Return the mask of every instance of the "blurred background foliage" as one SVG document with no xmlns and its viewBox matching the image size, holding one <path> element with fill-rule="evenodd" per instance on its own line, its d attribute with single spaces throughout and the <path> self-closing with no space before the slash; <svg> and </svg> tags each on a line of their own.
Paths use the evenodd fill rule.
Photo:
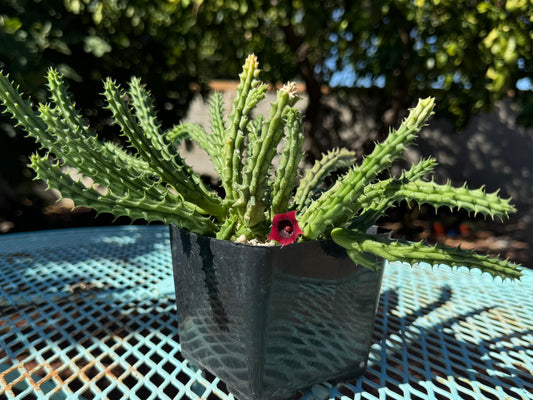
<svg viewBox="0 0 533 400">
<path fill-rule="evenodd" d="M 374 117 L 379 123 L 378 138 L 392 125 L 396 125 L 417 98 L 431 94 L 437 97 L 438 113 L 449 117 L 458 128 L 463 128 L 473 114 L 488 110 L 499 99 L 512 94 L 524 108 L 520 122 L 531 123 L 532 98 L 530 89 L 532 76 L 533 0 L 485 1 L 415 0 L 353 1 L 213 0 L 3 0 L 0 4 L 0 68 L 9 73 L 27 95 L 38 101 L 46 101 L 45 72 L 51 66 L 58 68 L 67 78 L 78 105 L 91 124 L 106 138 L 117 138 L 110 124 L 110 114 L 102 109 L 101 80 L 108 75 L 124 85 L 132 75 L 141 77 L 153 93 L 163 126 L 168 127 L 182 119 L 195 93 L 207 94 L 209 79 L 234 79 L 248 53 L 256 52 L 261 63 L 263 79 L 273 83 L 296 79 L 305 82 L 309 101 L 306 113 L 307 150 L 311 158 L 336 143 L 335 134 L 322 126 L 323 116 L 330 111 L 324 103 L 324 86 L 337 86 L 336 95 L 342 98 L 346 87 L 369 87 L 378 105 Z M 27 157 L 36 147 L 11 128 L 10 121 L 3 119 L 0 123 L 0 222 L 37 218 L 44 202 L 33 190 L 31 174 L 25 167 Z"/>
</svg>

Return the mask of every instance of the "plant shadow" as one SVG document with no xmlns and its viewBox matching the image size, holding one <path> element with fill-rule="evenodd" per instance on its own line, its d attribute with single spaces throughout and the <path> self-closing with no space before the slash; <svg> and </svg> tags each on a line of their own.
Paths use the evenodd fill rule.
<svg viewBox="0 0 533 400">
<path fill-rule="evenodd" d="M 397 290 L 389 290 L 382 294 L 374 332 L 374 342 L 368 367 L 364 375 L 356 379 L 340 383 L 331 382 L 326 385 L 330 397 L 355 396 L 362 393 L 368 393 L 380 398 L 380 393 L 385 389 L 404 397 L 445 399 L 454 398 L 472 399 L 529 398 L 533 395 L 533 372 L 523 360 L 526 352 L 530 354 L 533 349 L 531 342 L 521 338 L 533 335 L 533 329 L 524 329 L 519 332 L 494 334 L 495 330 L 483 328 L 489 324 L 488 320 L 501 318 L 497 304 L 484 306 L 446 319 L 438 318 L 439 322 L 434 323 L 435 318 L 431 313 L 450 314 L 446 310 L 454 294 L 450 287 L 442 286 L 439 298 L 426 306 L 401 313 L 403 309 Z M 304 393 L 305 399 L 317 397 L 311 388 Z"/>
</svg>

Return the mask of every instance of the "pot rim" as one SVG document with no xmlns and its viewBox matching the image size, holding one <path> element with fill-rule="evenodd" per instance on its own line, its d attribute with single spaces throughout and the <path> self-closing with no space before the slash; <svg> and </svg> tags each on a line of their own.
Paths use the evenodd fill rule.
<svg viewBox="0 0 533 400">
<path fill-rule="evenodd" d="M 181 228 L 174 224 L 169 224 L 178 230 L 186 232 L 191 235 L 195 235 L 199 237 L 207 238 L 216 242 L 221 242 L 230 243 L 237 246 L 241 246 L 252 248 L 260 248 L 267 249 L 274 248 L 283 249 L 289 247 L 295 247 L 299 245 L 304 245 L 307 243 L 316 243 L 321 244 L 332 243 L 337 244 L 331 239 L 310 240 L 302 241 L 298 241 L 285 245 L 278 244 L 270 245 L 263 243 L 254 244 L 242 243 L 224 239 L 219 239 L 215 237 L 200 234 Z M 366 233 L 379 236 L 380 237 L 389 237 L 393 230 L 374 225 L 367 229 Z"/>
</svg>

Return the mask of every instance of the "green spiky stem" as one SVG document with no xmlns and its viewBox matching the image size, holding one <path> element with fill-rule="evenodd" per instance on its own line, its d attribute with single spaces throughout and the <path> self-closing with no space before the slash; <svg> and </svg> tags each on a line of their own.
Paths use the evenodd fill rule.
<svg viewBox="0 0 533 400">
<path fill-rule="evenodd" d="M 272 204 L 271 209 L 273 214 L 283 213 L 287 211 L 290 198 L 298 172 L 298 166 L 303 155 L 301 150 L 303 145 L 304 138 L 303 131 L 301 124 L 301 115 L 297 109 L 292 108 L 287 111 L 286 122 L 287 135 L 285 147 L 282 152 L 278 169 L 276 171 L 272 194 Z"/>
<path fill-rule="evenodd" d="M 294 203 L 296 208 L 302 213 L 311 201 L 314 194 L 327 176 L 338 170 L 351 167 L 356 161 L 356 156 L 355 152 L 344 149 L 334 149 L 327 153 L 322 155 L 322 158 L 314 163 L 313 167 L 307 170 L 304 176 L 301 180 L 294 197 Z"/>
<path fill-rule="evenodd" d="M 177 225 L 206 233 L 213 232 L 217 227 L 205 217 L 200 217 L 201 209 L 197 206 L 182 200 L 173 194 L 158 181 L 159 172 L 153 170 L 147 162 L 140 158 L 127 153 L 111 143 L 101 143 L 81 118 L 69 96 L 61 76 L 52 68 L 47 76 L 51 97 L 56 106 L 40 105 L 38 114 L 34 113 L 29 103 L 21 98 L 20 94 L 11 84 L 6 76 L 0 74 L 1 97 L 7 108 L 31 136 L 57 158 L 66 166 L 74 168 L 84 176 L 91 177 L 94 182 L 107 189 L 105 196 L 91 189 L 83 190 L 84 186 L 63 175 L 58 164 L 51 164 L 34 158 L 32 165 L 40 177 L 48 181 L 49 185 L 55 187 L 66 197 L 71 197 L 79 205 L 93 206 L 100 212 L 111 212 L 117 215 L 128 215 L 133 218 L 143 218 L 149 220 L 174 221 Z M 153 130 L 158 126 L 146 108 L 144 115 L 139 115 L 149 129 Z M 50 168 L 56 174 L 46 175 L 45 168 Z M 200 220 L 198 224 L 193 222 L 194 216 L 199 216 Z M 174 213 L 176 217 L 171 217 L 170 210 Z"/>
<path fill-rule="evenodd" d="M 0 99 L 7 112 L 17 121 L 16 126 L 20 126 L 44 148 L 49 148 L 54 145 L 57 139 L 47 131 L 47 126 L 36 114 L 32 108 L 30 102 L 22 98 L 17 89 L 9 80 L 9 76 L 0 71 Z"/>
<path fill-rule="evenodd" d="M 39 109 L 41 118 L 47 125 L 49 130 L 55 137 L 60 138 L 50 149 L 57 157 L 61 158 L 64 165 L 68 165 L 77 169 L 80 174 L 91 176 L 94 181 L 104 186 L 113 185 L 115 191 L 124 190 L 144 190 L 148 192 L 147 188 L 153 187 L 153 177 L 148 171 L 147 165 L 135 160 L 137 158 L 120 152 L 110 144 L 106 145 L 99 141 L 96 134 L 90 130 L 88 125 L 77 111 L 61 75 L 55 69 L 50 69 L 47 76 L 48 85 L 51 99 L 55 104 L 55 108 L 45 105 L 40 105 Z"/>
<path fill-rule="evenodd" d="M 250 55 L 247 59 L 243 67 L 243 71 L 240 75 L 240 82 L 237 88 L 237 93 L 229 119 L 229 126 L 225 134 L 225 139 L 223 151 L 224 166 L 222 177 L 222 183 L 227 195 L 231 199 L 237 199 L 239 196 L 238 188 L 242 181 L 242 176 L 244 145 L 244 133 L 249 120 L 249 115 L 253 107 L 265 96 L 267 87 L 258 80 L 259 72 L 257 59 L 255 55 Z"/>
<path fill-rule="evenodd" d="M 254 147 L 250 145 L 254 143 L 261 137 L 262 133 L 264 120 L 264 116 L 263 115 L 259 115 L 249 124 L 248 141 L 248 150 L 252 151 Z M 248 155 L 251 156 L 252 152 Z"/>
<path fill-rule="evenodd" d="M 352 219 L 357 210 L 356 201 L 363 193 L 365 187 L 374 180 L 376 176 L 404 153 L 406 146 L 413 141 L 417 133 L 424 125 L 433 112 L 434 98 L 428 98 L 420 101 L 403 122 L 398 130 L 391 132 L 385 141 L 377 145 L 371 154 L 364 160 L 360 166 L 349 171 L 345 176 L 338 180 L 332 188 L 322 194 L 317 200 L 313 201 L 301 217 L 300 224 L 306 238 L 315 239 L 324 234 L 328 233 L 334 226 L 343 226 Z"/>
<path fill-rule="evenodd" d="M 29 135 L 66 165 L 74 167 L 82 174 L 92 176 L 94 181 L 104 186 L 113 185 L 116 192 L 131 190 L 145 190 L 147 194 L 153 194 L 153 177 L 141 162 L 134 157 L 123 152 L 117 153 L 117 149 L 110 144 L 102 144 L 83 122 L 68 94 L 61 76 L 55 70 L 51 69 L 47 77 L 52 100 L 57 104 L 54 109 L 47 105 L 39 105 L 40 114 L 34 113 L 28 102 L 24 100 L 4 75 L 0 74 L 1 93 L 6 107 L 24 128 Z M 27 117 L 22 119 L 20 113 L 24 113 Z M 115 158 L 116 154 L 121 157 Z"/>
<path fill-rule="evenodd" d="M 53 133 L 58 137 L 64 136 L 60 144 L 58 143 L 49 149 L 58 158 L 62 160 L 62 164 L 75 168 L 80 173 L 87 176 L 91 176 L 95 182 L 103 186 L 108 186 L 113 185 L 116 192 L 125 192 L 129 190 L 145 190 L 154 184 L 146 174 L 138 173 L 131 166 L 128 168 L 120 168 L 117 164 L 117 160 L 109 165 L 104 157 L 108 155 L 110 148 L 106 148 L 93 136 L 88 136 L 82 137 L 79 131 L 72 131 L 70 128 L 60 116 L 57 109 L 52 109 L 47 105 L 40 105 L 39 109 L 41 119 L 48 125 L 48 131 Z M 91 157 L 86 157 L 88 153 Z M 112 167 L 118 167 L 116 170 Z"/>
<path fill-rule="evenodd" d="M 380 208 L 382 209 L 392 207 L 395 203 L 403 200 L 408 201 L 415 201 L 418 205 L 429 204 L 436 208 L 444 207 L 461 209 L 493 218 L 498 217 L 503 218 L 516 211 L 515 207 L 511 204 L 509 199 L 503 199 L 499 197 L 497 192 L 487 194 L 483 188 L 477 189 L 470 189 L 465 185 L 461 187 L 452 187 L 449 183 L 445 185 L 420 180 L 412 181 L 404 179 L 391 179 L 368 186 L 361 197 L 356 201 L 362 209 Z"/>
<path fill-rule="evenodd" d="M 429 246 L 421 242 L 411 243 L 378 237 L 353 230 L 348 230 L 341 228 L 334 228 L 331 233 L 332 239 L 341 246 L 347 249 L 350 256 L 354 255 L 354 262 L 358 262 L 375 270 L 376 264 L 367 259 L 361 259 L 361 252 L 367 252 L 386 259 L 390 262 L 405 262 L 411 265 L 422 262 L 432 265 L 446 264 L 451 267 L 466 267 L 470 269 L 478 269 L 495 277 L 514 279 L 519 279 L 522 275 L 519 265 L 513 264 L 508 261 L 477 254 L 473 251 L 456 248 L 450 248 L 440 245 Z"/>
<path fill-rule="evenodd" d="M 237 215 L 233 215 L 229 217 L 228 217 L 220 227 L 219 231 L 217 232 L 216 233 L 216 238 L 222 240 L 229 240 L 231 237 L 236 225 L 238 221 L 238 217 Z"/>
<path fill-rule="evenodd" d="M 188 138 L 196 142 L 208 155 L 214 166 L 215 170 L 220 177 L 223 169 L 223 162 L 220 151 L 221 146 L 216 137 L 212 134 L 208 134 L 204 128 L 198 124 L 194 123 L 183 123 L 173 128 L 173 130 L 168 135 L 169 140 L 175 137 L 184 138 Z"/>
<path fill-rule="evenodd" d="M 130 176 L 131 179 L 138 179 L 141 177 L 138 175 L 142 170 L 143 175 L 142 176 L 146 178 L 146 182 L 156 182 L 156 177 L 155 172 L 151 171 L 149 165 L 142 159 L 129 153 L 121 147 L 111 142 L 104 142 L 102 146 L 106 149 L 104 153 L 106 162 L 109 163 L 111 159 L 119 169 L 120 173 L 131 168 L 133 172 Z M 145 179 L 142 181 L 144 189 Z M 98 151 L 102 150 L 100 147 Z"/>
<path fill-rule="evenodd" d="M 172 145 L 176 147 L 180 145 L 183 141 L 190 138 L 189 134 L 187 129 L 184 129 L 183 124 L 178 124 L 166 130 L 163 134 L 167 142 L 172 143 Z"/>
<path fill-rule="evenodd" d="M 157 196 L 160 192 L 154 183 L 154 177 L 147 165 L 137 158 L 122 151 L 111 144 L 104 144 L 100 142 L 76 109 L 62 76 L 55 69 L 50 69 L 47 76 L 48 85 L 51 99 L 55 104 L 55 108 L 45 105 L 40 105 L 39 109 L 41 118 L 47 125 L 49 130 L 55 137 L 62 138 L 49 148 L 64 164 L 75 168 L 81 174 L 92 177 L 93 181 L 103 186 L 112 186 L 116 192 L 134 190 L 144 191 L 148 194 Z"/>
<path fill-rule="evenodd" d="M 223 96 L 221 92 L 216 92 L 211 96 L 210 101 L 209 108 L 211 125 L 212 133 L 214 140 L 218 145 L 220 150 L 224 145 L 224 140 L 226 129 L 224 118 L 224 107 Z"/>
<path fill-rule="evenodd" d="M 170 143 L 164 143 L 158 125 L 154 123 L 154 119 L 151 113 L 152 108 L 149 95 L 141 86 L 138 80 L 132 79 L 129 93 L 132 99 L 137 119 L 137 124 L 124 99 L 124 95 L 117 84 L 108 79 L 105 83 L 105 89 L 104 93 L 116 122 L 120 126 L 123 133 L 140 155 L 161 178 L 165 182 L 176 190 L 186 201 L 196 204 L 208 213 L 222 218 L 227 212 L 218 198 L 205 187 L 199 176 L 195 174 L 179 155 L 172 153 L 169 149 Z"/>
<path fill-rule="evenodd" d="M 202 208 L 204 203 L 209 205 L 206 211 L 217 216 L 225 215 L 220 205 L 221 200 L 211 191 L 206 187 L 200 177 L 192 171 L 192 170 L 177 153 L 171 150 L 171 143 L 166 142 L 160 130 L 160 124 L 156 119 L 150 93 L 147 91 L 138 78 L 132 78 L 130 82 L 130 88 L 129 93 L 137 121 L 144 135 L 140 142 L 149 147 L 146 151 L 141 145 L 137 150 L 147 158 L 150 165 L 150 160 L 160 159 L 157 165 L 161 168 L 153 168 L 166 178 L 167 183 L 184 181 L 183 186 L 200 193 L 200 197 L 191 197 L 192 200 Z M 180 175 L 185 175 L 186 179 L 182 179 Z M 152 157 L 146 157 L 149 153 Z M 187 198 L 190 194 L 183 197 Z"/>
<path fill-rule="evenodd" d="M 269 170 L 272 165 L 272 161 L 277 153 L 277 147 L 283 137 L 283 126 L 286 114 L 296 103 L 299 99 L 296 94 L 296 85 L 290 82 L 278 91 L 276 101 L 271 104 L 270 114 L 263 127 L 262 135 L 254 142 L 249 150 L 250 155 L 247 160 L 243 182 L 240 188 L 241 196 L 236 206 L 239 210 L 244 210 L 244 224 L 251 228 L 265 219 L 264 213 L 266 208 L 264 202 L 264 197 L 267 186 L 267 181 L 269 174 Z"/>
<path fill-rule="evenodd" d="M 31 159 L 31 167 L 35 170 L 38 179 L 45 181 L 49 187 L 61 188 L 61 195 L 74 200 L 76 206 L 88 206 L 95 209 L 99 213 L 112 213 L 115 217 L 126 216 L 134 220 L 143 218 L 149 222 L 156 221 L 162 221 L 166 223 L 173 223 L 183 228 L 205 235 L 212 235 L 217 228 L 215 224 L 208 218 L 201 215 L 197 206 L 182 200 L 177 196 L 168 191 L 164 193 L 158 198 L 148 196 L 143 192 L 132 192 L 116 194 L 109 188 L 104 195 L 92 187 L 87 187 L 79 181 L 75 180 L 67 173 L 62 172 L 59 165 L 50 163 L 46 158 L 35 155 Z"/>
<path fill-rule="evenodd" d="M 390 179 L 385 181 L 381 181 L 376 184 L 369 185 L 370 187 L 383 188 L 381 194 L 378 194 L 379 190 L 376 190 L 376 195 L 373 200 L 369 201 L 366 207 L 361 206 L 362 210 L 360 214 L 351 222 L 350 227 L 358 230 L 364 232 L 373 225 L 377 223 L 378 219 L 383 216 L 390 207 L 394 204 L 385 192 L 388 187 L 391 186 L 391 182 L 396 181 L 395 179 Z M 404 171 L 398 181 L 409 181 L 422 179 L 432 173 L 437 164 L 435 158 L 429 158 L 420 160 L 417 164 L 413 165 L 408 171 Z M 369 190 L 369 186 L 364 190 L 365 196 Z"/>
</svg>

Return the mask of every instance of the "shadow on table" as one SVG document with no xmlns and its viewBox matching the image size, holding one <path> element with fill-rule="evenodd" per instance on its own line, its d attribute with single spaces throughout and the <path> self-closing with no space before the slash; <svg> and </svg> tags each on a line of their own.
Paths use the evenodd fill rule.
<svg viewBox="0 0 533 400">
<path fill-rule="evenodd" d="M 0 265 L 2 272 L 0 279 L 0 306 L 9 303 L 19 305 L 33 303 L 50 296 L 54 299 L 64 298 L 82 292 L 94 295 L 95 293 L 120 294 L 140 288 L 149 289 L 154 279 L 162 279 L 172 274 L 167 230 L 151 229 L 136 230 L 129 227 L 118 228 L 97 229 L 93 228 L 43 232 L 37 232 L 33 235 L 25 234 L 28 239 L 28 245 L 26 249 L 19 244 L 25 240 L 16 242 L 13 251 L 0 251 Z M 143 257 L 149 253 L 158 253 L 160 259 L 167 262 L 165 266 L 157 268 L 156 277 L 152 277 L 153 271 L 147 269 L 145 264 L 150 264 Z"/>
<path fill-rule="evenodd" d="M 502 333 L 495 336 L 486 330 L 484 324 L 490 324 L 482 316 L 498 309 L 498 305 L 488 305 L 446 320 L 433 326 L 426 327 L 416 321 L 443 307 L 451 300 L 453 294 L 450 287 L 441 287 L 441 297 L 436 301 L 402 316 L 397 312 L 399 308 L 398 295 L 395 290 L 390 290 L 382 294 L 374 334 L 374 338 L 378 345 L 374 349 L 367 371 L 361 378 L 333 386 L 329 391 L 330 396 L 339 396 L 346 395 L 350 397 L 357 393 L 367 392 L 379 398 L 379 388 L 386 388 L 402 396 L 407 389 L 413 395 L 425 398 L 447 399 L 458 395 L 462 398 L 478 398 L 476 394 L 488 399 L 497 399 L 507 396 L 511 398 L 523 398 L 524 393 L 533 394 L 533 371 L 528 370 L 526 364 L 520 360 L 519 352 L 532 351 L 533 347 L 530 341 L 521 340 L 522 336 L 533 335 L 533 330 L 528 329 L 510 334 Z M 458 334 L 458 329 L 452 330 L 452 326 L 460 325 Z M 498 313 L 489 316 L 495 318 Z"/>
<path fill-rule="evenodd" d="M 169 239 L 165 231 L 154 230 L 138 235 L 127 231 L 114 231 L 102 240 L 89 240 L 82 245 L 60 246 L 1 254 L 0 259 L 5 271 L 0 277 L 0 377 L 15 394 L 38 389 L 45 391 L 56 390 L 62 381 L 62 390 L 56 398 L 62 398 L 61 393 L 75 393 L 77 398 L 94 398 L 94 384 L 101 390 L 110 390 L 108 398 L 121 398 L 132 387 L 139 386 L 136 391 L 140 397 L 149 390 L 140 383 L 139 375 L 145 375 L 163 360 L 180 358 L 177 333 L 177 319 L 173 297 L 156 291 L 157 283 L 172 276 L 169 246 L 163 241 Z M 165 370 L 162 366 L 160 377 L 152 373 L 152 382 L 164 379 Z M 149 345 L 154 348 L 153 342 L 160 344 L 151 354 L 146 354 Z M 87 381 L 92 381 L 92 388 L 87 386 Z M 36 387 L 28 388 L 29 381 Z"/>
</svg>

